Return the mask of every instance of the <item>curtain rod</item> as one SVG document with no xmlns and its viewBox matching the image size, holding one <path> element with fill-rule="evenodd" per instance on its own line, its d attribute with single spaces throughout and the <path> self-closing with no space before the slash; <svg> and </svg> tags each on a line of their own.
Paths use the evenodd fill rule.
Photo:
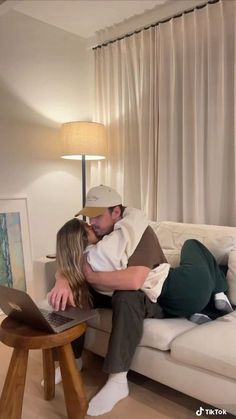
<svg viewBox="0 0 236 419">
<path fill-rule="evenodd" d="M 184 15 L 192 12 L 197 9 L 201 9 L 208 5 L 209 4 L 213 4 L 218 2 L 221 0 L 210 0 L 205 3 L 194 7 L 189 10 L 186 10 L 180 13 L 157 22 L 149 25 L 140 29 L 124 35 L 115 39 L 111 40 L 101 44 L 94 47 L 91 49 L 95 50 L 99 48 L 105 47 L 111 44 L 121 40 L 132 36 L 133 35 L 157 26 L 160 24 L 165 23 L 175 18 L 178 18 Z"/>
</svg>

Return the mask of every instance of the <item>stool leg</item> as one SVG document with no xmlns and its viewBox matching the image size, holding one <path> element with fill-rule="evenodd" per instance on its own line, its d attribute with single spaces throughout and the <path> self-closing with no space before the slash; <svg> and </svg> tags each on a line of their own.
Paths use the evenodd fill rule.
<svg viewBox="0 0 236 419">
<path fill-rule="evenodd" d="M 20 419 L 21 417 L 26 376 L 28 357 L 28 350 L 15 348 L 13 352 L 4 385 L 0 401 L 0 419 Z"/>
<path fill-rule="evenodd" d="M 43 352 L 43 367 L 44 387 L 44 399 L 47 400 L 52 400 L 55 396 L 55 366 L 53 357 L 53 353 L 52 349 L 44 349 Z"/>
<path fill-rule="evenodd" d="M 61 347 L 56 348 L 58 349 L 59 362 L 61 370 L 62 376 L 62 380 L 66 405 L 68 417 L 70 419 L 83 419 L 87 411 L 88 404 L 83 385 L 81 376 L 76 366 L 74 355 L 72 349 L 71 344 L 68 344 Z"/>
</svg>

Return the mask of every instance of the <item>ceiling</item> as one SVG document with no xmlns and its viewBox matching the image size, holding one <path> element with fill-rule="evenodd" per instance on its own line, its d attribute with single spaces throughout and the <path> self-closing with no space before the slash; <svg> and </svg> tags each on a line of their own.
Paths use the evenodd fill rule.
<svg viewBox="0 0 236 419">
<path fill-rule="evenodd" d="M 97 31 L 107 28 L 133 17 L 144 13 L 151 9 L 161 6 L 174 0 L 42 0 L 8 0 L 0 1 L 0 15 L 13 10 L 43 22 L 54 26 L 85 38 L 90 38 L 94 36 Z"/>
</svg>

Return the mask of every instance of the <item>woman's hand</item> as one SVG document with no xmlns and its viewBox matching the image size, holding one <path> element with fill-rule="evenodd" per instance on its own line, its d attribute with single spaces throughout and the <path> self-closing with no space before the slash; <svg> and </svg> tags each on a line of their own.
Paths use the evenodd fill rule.
<svg viewBox="0 0 236 419">
<path fill-rule="evenodd" d="M 48 294 L 48 301 L 55 311 L 64 310 L 65 310 L 67 304 L 75 307 L 75 304 L 73 294 L 67 279 L 62 275 L 58 272 L 57 271 L 55 277 L 56 279 L 56 283 L 54 287 Z"/>
</svg>

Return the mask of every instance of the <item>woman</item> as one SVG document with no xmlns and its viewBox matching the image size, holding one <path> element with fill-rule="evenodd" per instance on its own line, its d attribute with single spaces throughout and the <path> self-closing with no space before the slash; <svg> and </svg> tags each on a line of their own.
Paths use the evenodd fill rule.
<svg viewBox="0 0 236 419">
<path fill-rule="evenodd" d="M 57 232 L 56 251 L 56 260 L 57 270 L 66 277 L 70 285 L 76 306 L 84 309 L 91 306 L 91 301 L 88 284 L 85 279 L 82 269 L 85 248 L 89 245 L 96 244 L 98 240 L 91 227 L 84 222 L 74 218 L 63 225 L 63 227 Z"/>
</svg>

